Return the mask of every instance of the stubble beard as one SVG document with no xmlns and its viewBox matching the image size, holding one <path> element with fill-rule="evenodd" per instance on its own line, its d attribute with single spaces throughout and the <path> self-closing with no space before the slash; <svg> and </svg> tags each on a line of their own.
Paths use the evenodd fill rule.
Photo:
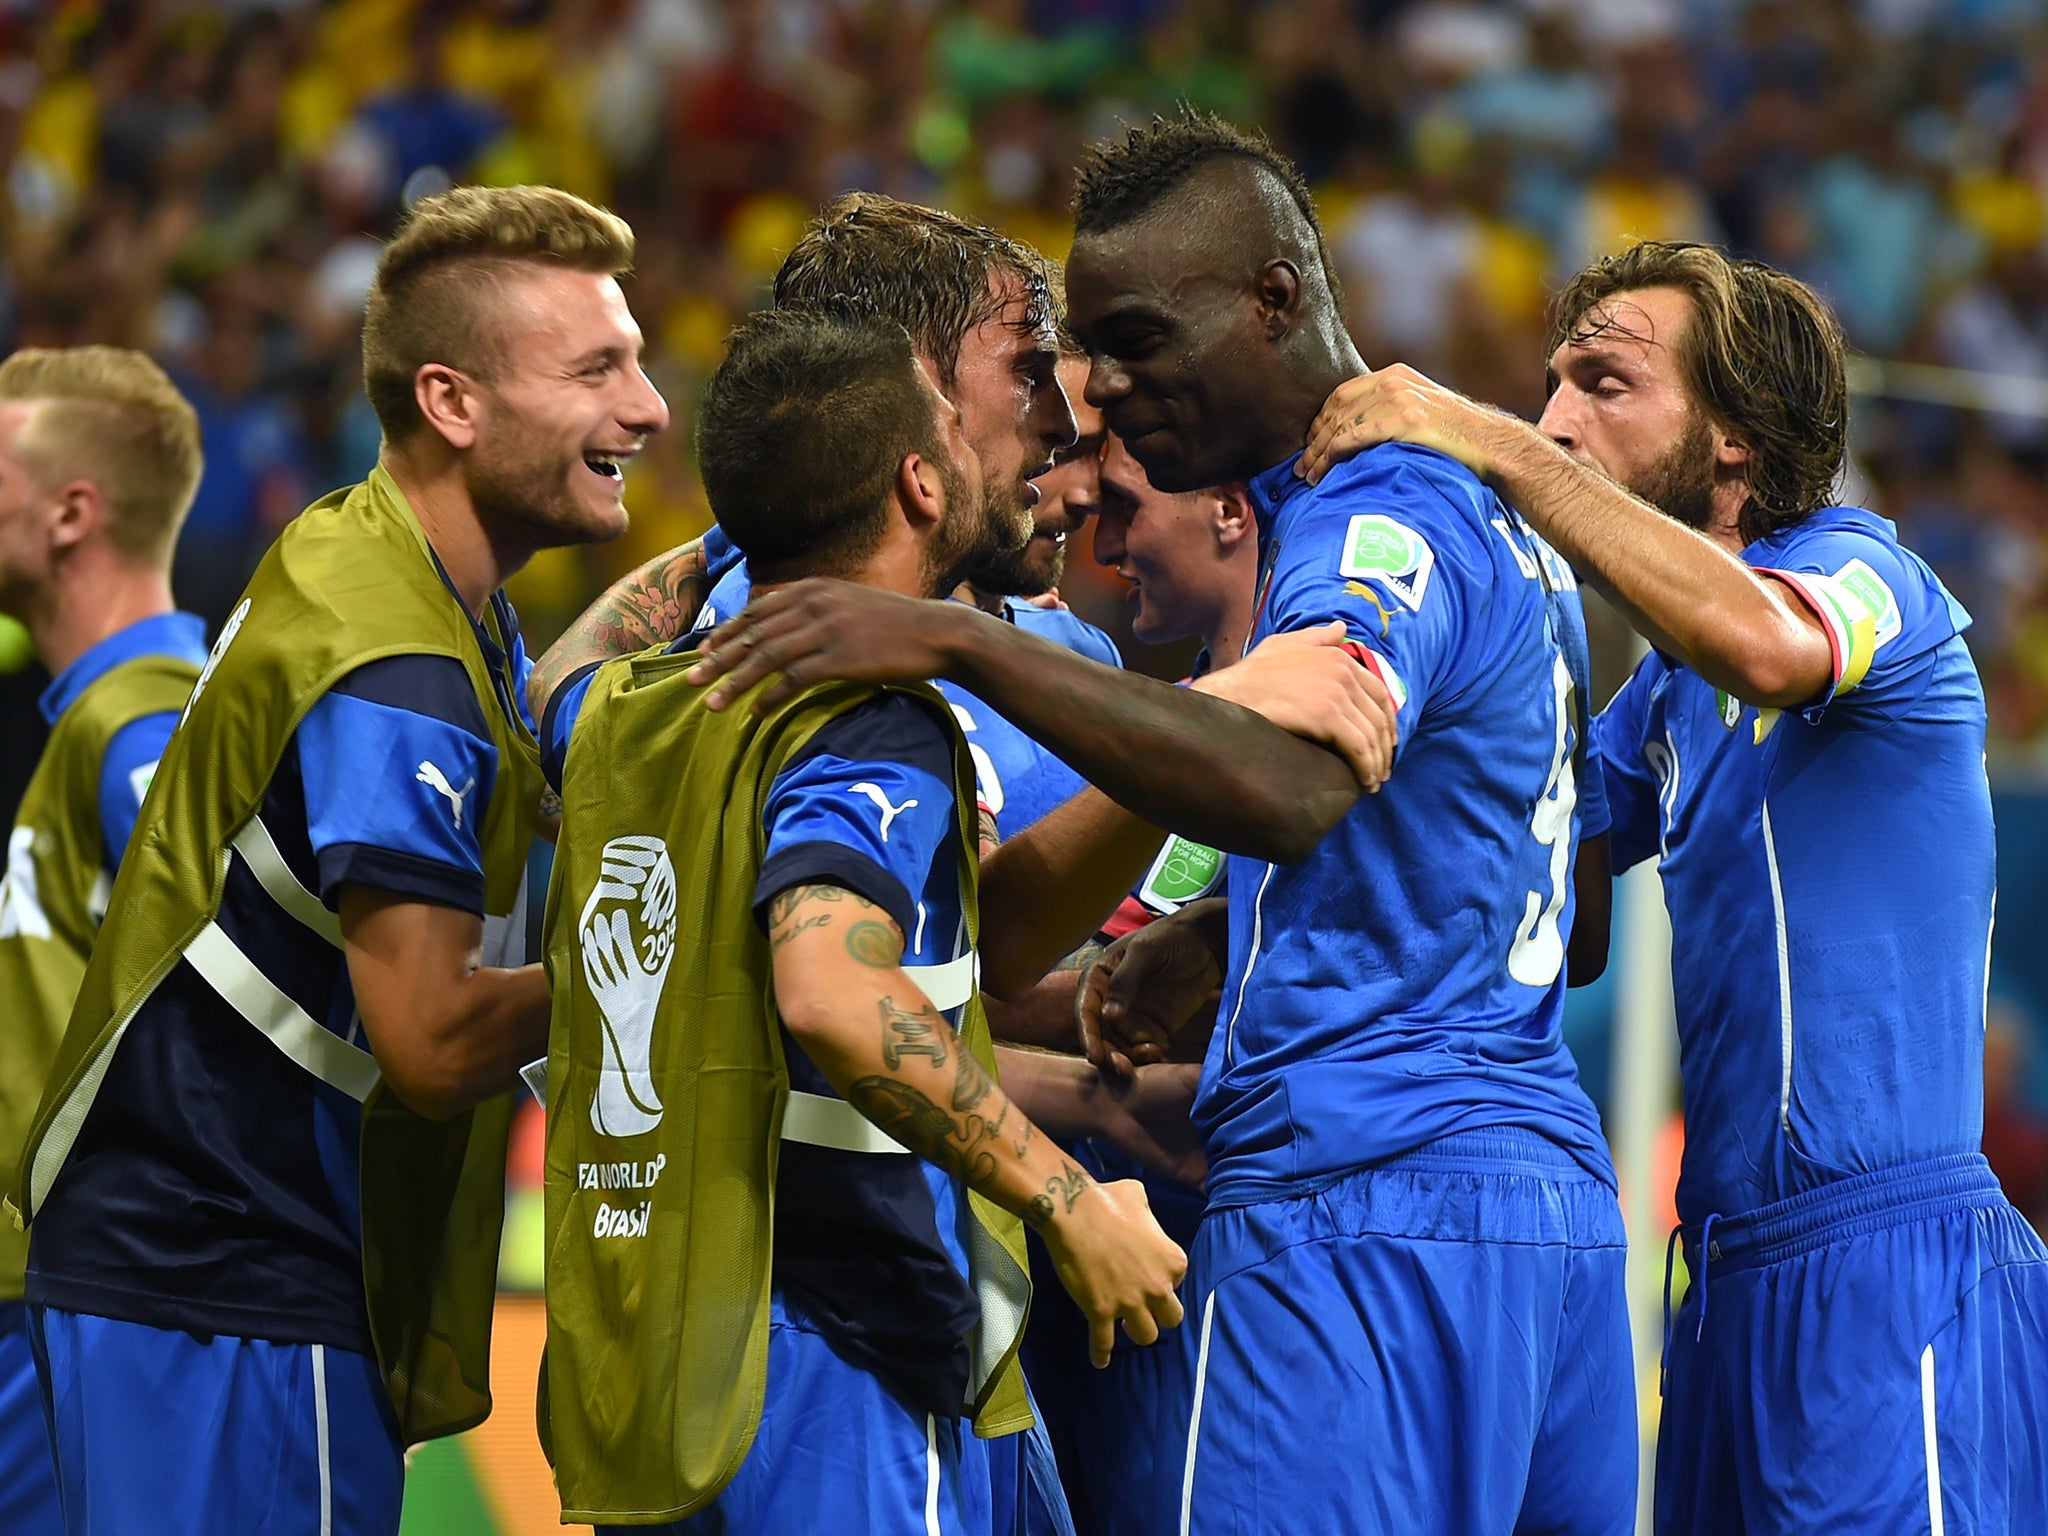
<svg viewBox="0 0 2048 1536">
<path fill-rule="evenodd" d="M 1689 414 L 1686 428 L 1678 441 L 1650 466 L 1633 478 L 1625 487 L 1634 495 L 1686 526 L 1703 532 L 1712 524 L 1715 470 L 1711 428 L 1705 418 L 1696 411 Z"/>
<path fill-rule="evenodd" d="M 472 504 L 493 540 L 503 537 L 533 550 L 604 542 L 623 530 L 623 510 L 619 527 L 610 526 L 581 503 L 570 481 L 576 473 L 589 473 L 579 461 L 565 473 L 558 462 L 543 457 L 523 458 L 510 454 L 497 456 L 475 453 L 469 462 L 465 479 Z"/>
<path fill-rule="evenodd" d="M 947 595 L 964 580 L 983 592 L 1006 596 L 1036 595 L 1006 583 L 1018 578 L 1029 547 L 1033 521 L 1020 493 L 1013 488 L 1007 491 L 986 488 L 971 522 L 949 520 L 949 536 L 936 545 L 931 563 L 932 585 L 936 595 Z M 940 470 L 949 508 L 967 506 L 970 500 L 964 476 L 950 465 Z"/>
<path fill-rule="evenodd" d="M 982 537 L 963 566 L 961 578 L 982 593 L 997 596 L 1028 598 L 1042 595 L 1054 588 L 1063 572 L 1065 549 L 1061 544 L 1049 562 L 1034 562 L 1031 554 L 1037 525 L 1020 489 L 1013 488 L 1006 492 L 991 491 L 984 497 Z"/>
</svg>

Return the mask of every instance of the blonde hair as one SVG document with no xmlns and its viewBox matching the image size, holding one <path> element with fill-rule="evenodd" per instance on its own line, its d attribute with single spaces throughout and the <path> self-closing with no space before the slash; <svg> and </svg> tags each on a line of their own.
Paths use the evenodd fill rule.
<svg viewBox="0 0 2048 1536">
<path fill-rule="evenodd" d="M 384 250 L 367 299 L 362 340 L 365 391 L 387 439 L 404 443 L 424 424 L 413 389 L 419 368 L 436 362 L 488 380 L 502 361 L 502 329 L 491 319 L 506 275 L 516 264 L 538 263 L 615 276 L 630 270 L 634 252 L 634 233 L 624 220 L 569 193 L 545 186 L 461 187 L 420 200 Z"/>
<path fill-rule="evenodd" d="M 52 491 L 73 478 L 96 483 L 109 514 L 107 531 L 115 546 L 132 559 L 166 567 L 198 487 L 203 467 L 198 418 L 193 408 L 155 361 L 133 349 L 94 345 L 65 349 L 22 348 L 0 364 L 0 400 L 34 404 L 35 412 L 15 443 L 15 452 L 43 489 Z"/>
</svg>

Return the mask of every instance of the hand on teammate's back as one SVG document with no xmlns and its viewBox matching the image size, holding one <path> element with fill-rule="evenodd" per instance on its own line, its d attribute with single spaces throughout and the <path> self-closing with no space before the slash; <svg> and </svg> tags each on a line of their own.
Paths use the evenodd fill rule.
<svg viewBox="0 0 2048 1536">
<path fill-rule="evenodd" d="M 1097 1183 L 1083 1179 L 1067 1199 L 1067 1208 L 1040 1230 L 1063 1285 L 1089 1321 L 1091 1359 L 1098 1368 L 1109 1364 L 1118 1321 L 1134 1344 L 1155 1344 L 1162 1330 L 1180 1325 L 1184 1315 L 1177 1289 L 1187 1267 L 1186 1255 L 1163 1231 L 1152 1214 L 1143 1184 L 1137 1180 Z"/>
<path fill-rule="evenodd" d="M 1399 363 L 1347 380 L 1331 392 L 1311 426 L 1294 472 L 1313 485 L 1320 482 L 1330 469 L 1368 449 L 1390 441 L 1401 441 L 1436 450 L 1456 459 L 1484 479 L 1491 472 L 1504 435 L 1530 431 L 1526 422 L 1439 384 L 1409 366 Z"/>
<path fill-rule="evenodd" d="M 783 676 L 755 704 L 756 713 L 772 708 L 813 683 L 832 678 L 871 682 L 914 682 L 941 676 L 947 659 L 944 637 L 961 622 L 994 622 L 965 605 L 925 601 L 843 581 L 813 578 L 758 592 L 743 612 L 715 629 L 702 646 L 704 659 L 689 671 L 691 682 L 715 685 L 705 701 L 712 710 L 726 708 L 764 678 L 779 671 Z"/>
<path fill-rule="evenodd" d="M 1083 1050 L 1089 1060 L 1125 1078 L 1133 1077 L 1136 1067 L 1164 1061 L 1201 1062 L 1215 1021 L 1222 979 L 1221 948 L 1228 908 L 1222 900 L 1196 902 L 1115 941 L 1090 963 L 1076 996 L 1076 1017 Z"/>
<path fill-rule="evenodd" d="M 1391 773 L 1398 737 L 1397 708 L 1381 680 L 1343 649 L 1348 638 L 1342 622 L 1333 621 L 1314 628 L 1270 636 L 1234 665 L 1211 672 L 1191 684 L 1194 688 L 1245 707 L 1292 734 L 1323 744 L 1343 758 L 1366 791 L 1375 793 Z"/>
</svg>

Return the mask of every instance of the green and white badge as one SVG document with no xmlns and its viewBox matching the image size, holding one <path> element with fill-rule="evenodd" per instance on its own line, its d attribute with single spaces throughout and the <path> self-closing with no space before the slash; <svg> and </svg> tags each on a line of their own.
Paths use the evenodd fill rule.
<svg viewBox="0 0 2048 1536">
<path fill-rule="evenodd" d="M 1339 570 L 1344 576 L 1377 582 L 1410 610 L 1419 610 L 1435 560 L 1432 549 L 1419 533 L 1391 517 L 1381 514 L 1361 514 L 1350 519 Z"/>
<path fill-rule="evenodd" d="M 1183 905 L 1210 895 L 1220 882 L 1223 871 L 1223 856 L 1219 851 L 1175 835 L 1169 837 L 1148 872 L 1138 892 L 1140 901 L 1148 908 L 1163 915 L 1176 911 Z"/>
</svg>

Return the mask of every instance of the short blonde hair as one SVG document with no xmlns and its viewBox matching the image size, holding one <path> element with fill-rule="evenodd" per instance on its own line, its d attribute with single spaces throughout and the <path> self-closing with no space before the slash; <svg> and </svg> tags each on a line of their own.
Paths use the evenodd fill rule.
<svg viewBox="0 0 2048 1536">
<path fill-rule="evenodd" d="M 630 270 L 634 252 L 634 233 L 624 220 L 565 191 L 545 186 L 461 187 L 420 200 L 384 250 L 367 299 L 362 342 L 365 391 L 388 440 L 404 443 L 424 424 L 413 389 L 419 368 L 437 362 L 485 379 L 502 363 L 501 329 L 491 321 L 506 273 L 518 263 L 540 263 L 615 276 Z"/>
<path fill-rule="evenodd" d="M 99 487 L 113 544 L 131 559 L 167 567 L 181 527 L 198 488 L 203 468 L 198 417 L 192 406 L 153 359 L 131 349 L 94 345 L 63 349 L 25 348 L 0 363 L 0 400 L 33 404 L 36 410 L 15 444 L 15 452 L 43 489 L 52 491 L 73 478 L 90 480 Z"/>
</svg>

